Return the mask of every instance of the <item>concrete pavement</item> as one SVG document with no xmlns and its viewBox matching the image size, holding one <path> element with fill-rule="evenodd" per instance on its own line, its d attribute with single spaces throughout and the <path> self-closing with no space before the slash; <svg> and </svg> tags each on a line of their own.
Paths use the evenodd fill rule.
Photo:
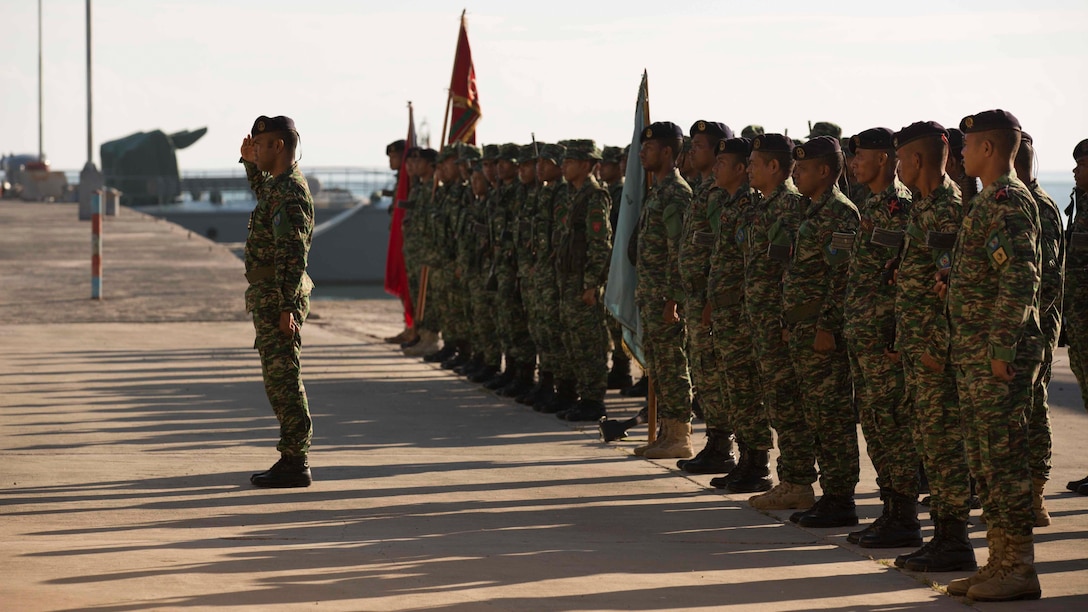
<svg viewBox="0 0 1088 612">
<path fill-rule="evenodd" d="M 970 603 L 948 597 L 928 583 L 960 575 L 913 575 L 888 567 L 899 550 L 867 551 L 845 544 L 845 530 L 805 530 L 747 507 L 742 496 L 725 496 L 706 487 L 710 477 L 681 477 L 670 461 L 650 462 L 628 455 L 635 442 L 603 445 L 593 428 L 573 426 L 496 397 L 431 366 L 403 358 L 375 339 L 400 330 L 395 300 L 317 302 L 304 331 L 304 373 L 315 422 L 312 488 L 300 490 L 255 490 L 247 477 L 274 462 L 275 421 L 264 397 L 250 326 L 241 310 L 241 263 L 219 246 L 135 214 L 107 222 L 107 297 L 119 297 L 91 306 L 82 260 L 89 259 L 89 228 L 58 204 L 47 210 L 0 202 L 0 221 L 8 230 L 0 250 L 8 263 L 0 279 L 0 315 L 5 315 L 0 367 L 0 603 L 12 610 L 266 609 L 445 610 L 959 609 Z M 1088 423 L 1063 353 L 1051 388 L 1055 423 L 1055 470 L 1047 501 L 1056 524 L 1037 531 L 1037 558 L 1045 599 L 1016 604 L 1016 609 L 1065 610 L 1088 605 L 1088 499 L 1064 492 L 1064 482 L 1088 473 L 1080 439 Z M 872 467 L 864 457 L 858 512 L 871 519 L 879 513 Z M 609 396 L 609 411 L 618 418 L 636 412 L 640 403 Z M 980 562 L 987 557 L 981 530 L 972 529 Z M 37 229 L 36 212 L 51 215 L 49 229 Z M 34 261 L 44 253 L 50 263 L 33 275 Z"/>
</svg>

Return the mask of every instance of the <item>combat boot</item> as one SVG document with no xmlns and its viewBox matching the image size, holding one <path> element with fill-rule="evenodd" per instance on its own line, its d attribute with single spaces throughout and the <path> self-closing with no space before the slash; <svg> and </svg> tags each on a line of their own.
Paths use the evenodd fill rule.
<svg viewBox="0 0 1088 612">
<path fill-rule="evenodd" d="M 282 488 L 307 487 L 311 485 L 312 479 L 307 456 L 297 456 L 281 455 L 281 459 L 268 471 L 251 475 L 251 483 L 255 486 L 269 488 Z"/>
<path fill-rule="evenodd" d="M 934 521 L 934 537 L 915 553 L 896 557 L 895 566 L 912 571 L 925 572 L 943 572 L 972 570 L 977 569 L 974 551 L 967 532 L 967 521 L 947 520 L 936 517 Z"/>
<path fill-rule="evenodd" d="M 418 342 L 404 349 L 404 354 L 409 357 L 421 357 L 438 350 L 438 333 L 428 330 L 422 330 L 419 334 Z"/>
<path fill-rule="evenodd" d="M 630 372 L 630 359 L 622 354 L 622 350 L 613 351 L 613 364 L 607 380 L 607 389 L 623 390 L 633 386 L 633 381 Z"/>
<path fill-rule="evenodd" d="M 667 422 L 663 420 L 659 421 L 659 426 L 657 434 L 653 442 L 648 442 L 647 444 L 641 445 L 632 450 L 635 456 L 643 456 L 646 451 L 661 445 L 665 442 L 667 431 Z"/>
<path fill-rule="evenodd" d="M 484 388 L 495 392 L 510 383 L 514 380 L 517 367 L 517 362 L 508 357 L 505 364 L 505 368 L 502 372 L 483 384 Z"/>
<path fill-rule="evenodd" d="M 1044 492 L 1044 488 L 1047 481 L 1041 478 L 1032 478 L 1032 488 L 1033 510 L 1035 518 L 1034 527 L 1045 527 L 1051 525 L 1052 519 L 1045 505 Z"/>
<path fill-rule="evenodd" d="M 748 500 L 752 507 L 761 510 L 781 510 L 805 508 L 811 508 L 815 503 L 815 497 L 813 488 L 811 484 L 795 484 L 786 481 L 782 481 L 766 492 L 752 497 Z"/>
<path fill-rule="evenodd" d="M 738 440 L 738 453 L 739 459 L 736 466 L 725 475 L 716 477 L 711 479 L 709 484 L 715 488 L 724 489 L 731 482 L 739 477 L 747 468 L 747 463 L 749 460 L 749 455 L 747 452 L 747 447 Z M 678 461 L 678 468 L 686 461 Z"/>
<path fill-rule="evenodd" d="M 1005 535 L 1003 562 L 1000 567 L 987 581 L 972 585 L 967 592 L 967 597 L 976 601 L 1008 601 L 1041 598 L 1041 588 L 1034 565 L 1034 556 L 1033 537 L 1030 533 L 1022 536 Z"/>
<path fill-rule="evenodd" d="M 525 394 L 532 390 L 535 367 L 535 363 L 519 363 L 515 371 L 515 378 L 508 384 L 496 392 L 498 396 L 515 398 Z"/>
<path fill-rule="evenodd" d="M 732 471 L 726 478 L 733 478 L 726 484 L 725 489 L 731 493 L 754 493 L 771 490 L 773 481 L 770 475 L 769 456 L 769 450 L 759 450 L 745 449 L 742 458 L 735 475 Z"/>
<path fill-rule="evenodd" d="M 606 411 L 604 403 L 598 400 L 581 399 L 573 408 L 561 412 L 556 415 L 560 419 L 572 422 L 595 422 L 606 416 Z"/>
<path fill-rule="evenodd" d="M 917 516 L 917 504 L 914 498 L 892 491 L 888 492 L 889 501 L 886 506 L 887 518 L 881 525 L 860 536 L 857 544 L 863 548 L 889 548 L 918 547 L 922 545 L 920 526 Z"/>
<path fill-rule="evenodd" d="M 456 354 L 456 345 L 451 342 L 449 343 L 444 343 L 442 349 L 423 355 L 423 361 L 427 363 L 440 363 L 452 357 Z"/>
<path fill-rule="evenodd" d="M 647 376 L 644 375 L 639 381 L 630 387 L 627 388 L 620 391 L 620 395 L 624 397 L 631 397 L 635 398 L 642 397 L 647 397 L 648 393 L 648 385 L 649 381 Z"/>
<path fill-rule="evenodd" d="M 447 370 L 456 370 L 456 368 L 460 367 L 469 362 L 472 351 L 470 345 L 467 343 L 463 343 L 455 348 L 458 350 L 454 356 L 442 362 L 441 367 Z"/>
<path fill-rule="evenodd" d="M 486 364 L 474 373 L 468 376 L 468 380 L 473 383 L 483 383 L 493 378 L 498 373 L 498 365 Z"/>
<path fill-rule="evenodd" d="M 395 336 L 383 338 L 385 343 L 394 344 L 400 344 L 405 342 L 414 336 L 414 330 L 411 328 L 406 328 L 401 332 Z"/>
<path fill-rule="evenodd" d="M 955 596 L 966 596 L 972 587 L 990 580 L 999 570 L 1002 566 L 1005 553 L 1005 533 L 1002 528 L 992 527 L 987 530 L 987 542 L 989 550 L 989 557 L 986 564 L 971 576 L 951 581 L 946 589 L 948 594 Z"/>
<path fill-rule="evenodd" d="M 890 514 L 890 503 L 889 496 L 890 490 L 883 488 L 879 488 L 879 497 L 882 503 L 882 510 L 881 515 L 865 528 L 861 530 L 848 533 L 847 537 L 847 541 L 852 544 L 858 544 L 861 538 L 874 530 L 882 528 L 884 524 L 888 519 Z"/>
<path fill-rule="evenodd" d="M 855 503 L 852 496 L 842 495 L 834 495 L 825 493 L 810 509 L 799 517 L 797 523 L 800 527 L 819 528 L 831 528 L 857 525 L 858 521 Z"/>
<path fill-rule="evenodd" d="M 454 373 L 463 376 L 467 376 L 479 369 L 483 367 L 484 363 L 483 355 L 480 353 L 475 353 L 466 363 L 452 369 Z"/>
<path fill-rule="evenodd" d="M 708 429 L 706 446 L 693 459 L 677 461 L 677 467 L 685 472 L 693 474 L 727 474 L 736 467 L 736 458 L 733 452 L 733 439 L 732 434 L 714 429 Z"/>
<path fill-rule="evenodd" d="M 691 442 L 692 423 L 673 419 L 662 419 L 667 423 L 667 435 L 662 444 L 646 450 L 642 456 L 648 459 L 659 459 L 692 457 L 694 453 Z"/>
<path fill-rule="evenodd" d="M 1071 481 L 1067 483 L 1067 489 L 1073 492 L 1080 493 L 1081 486 L 1088 485 L 1088 475 L 1083 478 L 1075 481 Z"/>
<path fill-rule="evenodd" d="M 554 374 L 546 371 L 541 371 L 537 385 L 526 395 L 519 397 L 516 401 L 525 405 L 534 406 L 549 401 L 554 394 Z"/>
<path fill-rule="evenodd" d="M 545 414 L 556 414 L 573 408 L 578 400 L 575 383 L 568 380 L 560 380 L 558 384 L 556 392 L 552 399 L 544 403 L 534 405 L 532 409 Z"/>
</svg>

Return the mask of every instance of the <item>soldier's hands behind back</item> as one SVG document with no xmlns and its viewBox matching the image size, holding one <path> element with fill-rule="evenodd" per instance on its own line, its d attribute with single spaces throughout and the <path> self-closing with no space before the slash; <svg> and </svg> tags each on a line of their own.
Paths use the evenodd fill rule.
<svg viewBox="0 0 1088 612">
<path fill-rule="evenodd" d="M 818 353 L 828 353 L 834 351 L 836 348 L 836 341 L 833 333 L 817 328 L 813 345 L 813 350 Z"/>
<path fill-rule="evenodd" d="M 287 337 L 294 337 L 298 330 L 298 326 L 295 320 L 292 312 L 281 312 L 279 324 L 279 328 Z"/>
<path fill-rule="evenodd" d="M 992 372 L 997 379 L 1006 382 L 1010 382 L 1013 380 L 1015 372 L 1009 363 L 1005 361 L 997 359 L 991 359 L 991 364 Z"/>
</svg>

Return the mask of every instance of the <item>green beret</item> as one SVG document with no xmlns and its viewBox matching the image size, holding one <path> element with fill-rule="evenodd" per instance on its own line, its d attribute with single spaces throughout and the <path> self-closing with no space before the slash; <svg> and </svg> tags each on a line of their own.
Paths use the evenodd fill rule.
<svg viewBox="0 0 1088 612">
<path fill-rule="evenodd" d="M 498 144 L 488 144 L 483 146 L 482 151 L 482 161 L 495 161 L 499 158 L 500 148 Z"/>
<path fill-rule="evenodd" d="M 1016 117 L 1007 111 L 999 109 L 994 109 L 967 116 L 961 120 L 959 127 L 965 134 L 1000 129 L 1021 131 L 1021 125 Z"/>
<path fill-rule="evenodd" d="M 540 149 L 539 154 L 539 158 L 551 161 L 558 166 L 562 161 L 566 154 L 566 147 L 562 144 L 545 144 Z"/>
<path fill-rule="evenodd" d="M 620 164 L 624 156 L 624 151 L 622 148 L 614 146 L 605 146 L 602 151 L 602 161 L 606 163 L 611 163 Z"/>
<path fill-rule="evenodd" d="M 507 143 L 500 146 L 498 158 L 496 159 L 500 161 L 504 160 L 516 164 L 518 163 L 519 145 L 511 143 Z"/>
<path fill-rule="evenodd" d="M 765 133 L 764 126 L 752 124 L 754 125 L 749 125 L 742 129 L 741 133 L 741 137 L 751 139 L 758 135 L 761 135 Z"/>
<path fill-rule="evenodd" d="M 588 139 L 574 139 L 567 142 L 565 158 L 580 161 L 601 161 L 602 155 L 594 140 Z"/>
<path fill-rule="evenodd" d="M 842 131 L 841 127 L 834 123 L 821 121 L 821 122 L 814 123 L 810 129 L 810 134 L 806 137 L 809 139 L 815 138 L 819 136 L 829 136 L 838 139 L 842 137 Z"/>
</svg>

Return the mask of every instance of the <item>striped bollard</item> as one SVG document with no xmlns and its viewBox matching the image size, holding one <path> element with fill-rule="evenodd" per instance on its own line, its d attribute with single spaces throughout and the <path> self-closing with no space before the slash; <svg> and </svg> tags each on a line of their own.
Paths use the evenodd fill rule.
<svg viewBox="0 0 1088 612">
<path fill-rule="evenodd" d="M 102 300 L 102 221 L 103 195 L 100 190 L 92 195 L 91 202 L 92 254 L 91 300 Z"/>
</svg>

